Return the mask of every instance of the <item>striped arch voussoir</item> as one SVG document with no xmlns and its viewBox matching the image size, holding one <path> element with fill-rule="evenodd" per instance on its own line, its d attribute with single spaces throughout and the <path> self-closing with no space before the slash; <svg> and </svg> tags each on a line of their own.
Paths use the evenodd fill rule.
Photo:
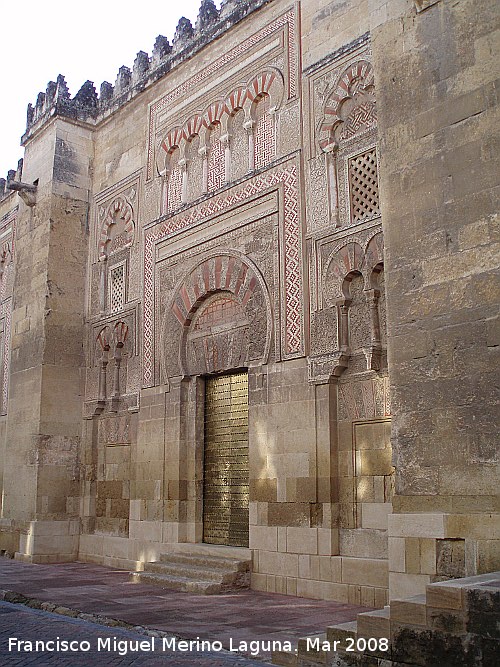
<svg viewBox="0 0 500 667">
<path fill-rule="evenodd" d="M 96 342 L 104 352 L 104 350 L 109 350 L 111 342 L 112 337 L 112 333 L 110 327 L 106 325 L 106 326 L 102 328 L 96 338 Z"/>
<path fill-rule="evenodd" d="M 200 115 L 196 115 L 191 117 L 185 125 L 182 131 L 182 135 L 184 139 L 188 140 L 192 137 L 198 134 L 200 130 L 203 123 L 203 119 Z"/>
<path fill-rule="evenodd" d="M 193 136 L 199 133 L 202 126 L 207 128 L 220 121 L 225 114 L 230 115 L 239 109 L 243 108 L 246 102 L 252 102 L 261 96 L 266 94 L 271 96 L 273 106 L 277 106 L 280 102 L 283 91 L 283 83 L 276 71 L 266 70 L 251 79 L 247 85 L 236 88 L 222 101 L 213 102 L 203 113 L 191 116 L 182 126 L 171 129 L 165 136 L 160 145 L 166 153 L 170 153 L 174 148 L 179 147 L 183 141 L 187 141 Z"/>
<path fill-rule="evenodd" d="M 164 151 L 167 153 L 171 152 L 174 148 L 178 147 L 184 135 L 182 128 L 177 127 L 170 130 L 162 142 L 161 145 Z"/>
<path fill-rule="evenodd" d="M 210 105 L 203 115 L 203 125 L 208 128 L 220 121 L 223 115 L 226 110 L 226 103 L 218 101 Z"/>
<path fill-rule="evenodd" d="M 323 283 L 325 284 L 327 274 L 330 280 L 333 280 L 333 294 L 334 298 L 341 298 L 343 294 L 342 286 L 347 275 L 353 272 L 357 272 L 362 273 L 364 255 L 362 247 L 357 242 L 351 242 L 342 247 L 330 257 L 330 261 L 327 262 L 325 271 L 323 275 Z"/>
<path fill-rule="evenodd" d="M 374 86 L 374 77 L 372 65 L 368 60 L 360 60 L 350 65 L 344 70 L 337 83 L 333 91 L 327 99 L 324 109 L 323 119 L 320 126 L 320 134 L 319 145 L 324 152 L 331 150 L 333 142 L 333 134 L 336 128 L 342 121 L 340 114 L 340 108 L 343 102 L 353 96 L 353 85 L 358 81 L 360 90 L 366 90 Z"/>
<path fill-rule="evenodd" d="M 118 321 L 115 325 L 113 329 L 113 337 L 116 344 L 122 346 L 124 345 L 128 335 L 128 327 L 126 323 L 122 321 Z"/>
<path fill-rule="evenodd" d="M 370 274 L 377 265 L 383 264 L 384 260 L 383 253 L 384 249 L 383 236 L 382 232 L 379 232 L 373 236 L 368 243 L 365 253 L 365 258 L 364 263 L 367 270 Z"/>
<path fill-rule="evenodd" d="M 247 87 L 247 97 L 252 101 L 254 100 L 263 94 L 269 94 L 272 85 L 276 78 L 276 73 L 272 72 L 264 72 L 258 75 L 251 80 Z"/>
<path fill-rule="evenodd" d="M 240 87 L 235 90 L 227 97 L 226 102 L 226 106 L 227 110 L 230 115 L 235 113 L 238 109 L 242 109 L 247 98 L 247 87 Z"/>
<path fill-rule="evenodd" d="M 200 303 L 209 295 L 219 291 L 230 291 L 244 307 L 251 297 L 258 283 L 257 277 L 251 267 L 242 260 L 233 256 L 226 257 L 217 256 L 208 259 L 194 269 L 186 278 L 178 288 L 171 307 L 172 312 L 183 327 L 188 327 L 195 312 Z"/>
<path fill-rule="evenodd" d="M 127 237 L 126 247 L 132 246 L 134 234 L 134 228 L 133 213 L 130 204 L 126 201 L 124 197 L 116 197 L 108 207 L 104 221 L 102 224 L 98 245 L 99 261 L 106 259 L 107 255 L 106 246 L 109 239 L 110 228 L 119 220 L 123 220 L 125 224 L 124 231 Z"/>
</svg>

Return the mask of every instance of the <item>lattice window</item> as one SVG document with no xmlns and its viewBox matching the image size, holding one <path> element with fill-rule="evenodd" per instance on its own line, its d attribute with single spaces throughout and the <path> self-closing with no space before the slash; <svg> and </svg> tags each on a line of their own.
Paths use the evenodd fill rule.
<svg viewBox="0 0 500 667">
<path fill-rule="evenodd" d="M 256 110 L 255 141 L 254 140 L 255 160 L 255 168 L 258 169 L 270 163 L 275 157 L 276 150 L 275 143 L 274 119 L 269 110 L 270 104 L 269 97 L 266 96 L 258 102 Z"/>
<path fill-rule="evenodd" d="M 208 189 L 210 192 L 218 189 L 224 184 L 225 172 L 225 150 L 220 138 L 220 126 L 216 126 L 210 133 L 210 144 L 208 160 Z"/>
<path fill-rule="evenodd" d="M 114 313 L 123 310 L 125 303 L 125 277 L 124 264 L 115 267 L 110 270 L 110 287 L 109 291 L 110 299 L 109 301 L 110 305 L 110 310 Z"/>
<path fill-rule="evenodd" d="M 349 180 L 351 211 L 351 217 L 353 222 L 359 222 L 373 217 L 379 214 L 379 199 L 378 182 L 376 148 L 373 148 L 360 155 L 353 157 L 349 160 Z"/>
</svg>

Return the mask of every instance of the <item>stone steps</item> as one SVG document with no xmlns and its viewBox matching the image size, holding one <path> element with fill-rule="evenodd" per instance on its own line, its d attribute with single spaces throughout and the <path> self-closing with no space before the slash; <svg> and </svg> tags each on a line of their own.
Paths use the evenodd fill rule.
<svg viewBox="0 0 500 667">
<path fill-rule="evenodd" d="M 356 632 L 357 636 L 378 638 L 390 636 L 390 628 L 391 614 L 389 606 L 387 606 L 382 609 L 373 611 L 359 613 L 357 616 L 357 625 Z"/>
<path fill-rule="evenodd" d="M 224 556 L 216 556 L 179 553 L 160 554 L 160 563 L 167 564 L 174 564 L 194 566 L 200 566 L 204 568 L 209 567 L 218 570 L 222 570 L 234 572 L 241 571 L 246 571 L 248 568 L 248 561 L 239 559 L 231 558 Z"/>
<path fill-rule="evenodd" d="M 487 666 L 491 655 L 500 653 L 500 640 L 494 638 L 491 629 L 483 628 L 484 622 L 493 607 L 500 602 L 500 572 L 426 585 L 426 593 L 404 599 L 395 599 L 382 609 L 358 613 L 356 621 L 327 627 L 326 634 L 314 635 L 300 639 L 295 651 L 272 653 L 272 663 L 286 667 L 325 667 L 337 665 L 363 667 L 377 667 L 406 664 L 410 665 L 433 664 L 435 647 L 439 645 L 447 658 L 446 664 L 463 664 L 463 658 L 469 649 L 467 635 L 471 630 L 471 620 L 476 622 L 478 638 L 481 630 L 486 635 L 490 634 L 483 650 L 482 661 L 476 664 Z M 317 637 L 321 642 L 316 651 L 314 641 Z M 351 652 L 345 651 L 348 645 L 354 647 Z M 322 645 L 325 638 L 329 645 Z M 380 638 L 389 640 L 379 643 Z"/>
<path fill-rule="evenodd" d="M 216 566 L 212 567 L 199 564 L 179 563 L 175 562 L 171 563 L 158 561 L 160 562 L 145 563 L 144 572 L 149 573 L 165 575 L 170 575 L 188 579 L 212 581 L 217 582 L 230 583 L 236 574 L 247 570 L 235 569 L 227 569 L 223 567 Z"/>
<path fill-rule="evenodd" d="M 218 594 L 249 588 L 250 582 L 250 560 L 236 558 L 200 552 L 194 546 L 191 553 L 186 551 L 162 554 L 159 561 L 144 564 L 144 571 L 131 574 L 132 580 L 136 582 L 152 584 L 162 588 L 205 595 Z"/>
</svg>

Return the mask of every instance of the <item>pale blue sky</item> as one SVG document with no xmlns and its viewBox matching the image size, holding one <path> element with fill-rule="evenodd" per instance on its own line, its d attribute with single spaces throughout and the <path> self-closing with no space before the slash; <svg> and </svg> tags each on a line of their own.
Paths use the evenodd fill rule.
<svg viewBox="0 0 500 667">
<path fill-rule="evenodd" d="M 15 169 L 24 149 L 19 144 L 26 125 L 26 109 L 29 102 L 35 103 L 38 92 L 45 92 L 47 81 L 56 79 L 59 72 L 65 76 L 71 95 L 75 94 L 87 79 L 93 81 L 98 92 L 103 79 L 114 84 L 119 67 L 125 65 L 131 68 L 137 52 L 141 50 L 151 53 L 157 34 L 163 34 L 172 40 L 178 20 L 183 15 L 195 22 L 201 0 L 183 0 L 177 3 L 170 0 L 150 0 L 132 3 L 114 0 L 86 0 L 82 3 L 59 0 L 24 0 L 20 3 L 10 2 L 3 8 L 0 29 L 1 96 L 0 109 L 0 177 L 5 178 L 9 169 Z"/>
</svg>

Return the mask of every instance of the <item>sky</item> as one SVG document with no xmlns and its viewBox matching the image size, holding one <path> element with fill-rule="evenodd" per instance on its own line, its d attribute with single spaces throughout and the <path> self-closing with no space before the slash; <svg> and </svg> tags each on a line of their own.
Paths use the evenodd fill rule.
<svg viewBox="0 0 500 667">
<path fill-rule="evenodd" d="M 0 30 L 1 95 L 0 100 L 0 178 L 6 178 L 8 169 L 16 169 L 24 150 L 19 144 L 26 127 L 26 111 L 29 101 L 34 105 L 39 91 L 45 92 L 49 80 L 55 81 L 58 74 L 64 74 L 72 98 L 86 80 L 94 81 L 97 93 L 103 80 L 114 85 L 119 67 L 125 65 L 132 68 L 137 51 L 144 50 L 150 55 L 157 35 L 165 35 L 171 42 L 180 16 L 185 16 L 195 23 L 201 0 L 184 0 L 177 2 L 170 0 L 148 0 L 131 3 L 114 0 L 88 0 L 72 3 L 65 0 L 23 0 L 22 4 L 10 3 L 3 9 Z"/>
</svg>

